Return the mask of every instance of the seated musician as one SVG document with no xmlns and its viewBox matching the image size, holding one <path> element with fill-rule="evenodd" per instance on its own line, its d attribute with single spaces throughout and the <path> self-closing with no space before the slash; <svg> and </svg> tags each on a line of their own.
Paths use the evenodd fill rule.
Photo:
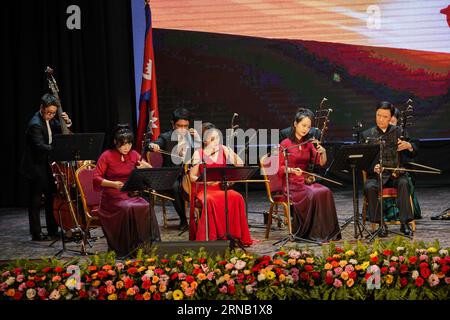
<svg viewBox="0 0 450 320">
<path fill-rule="evenodd" d="M 203 138 L 204 144 L 203 148 L 194 152 L 192 161 L 193 165 L 190 171 L 190 179 L 193 185 L 191 200 L 190 231 L 190 240 L 206 240 L 206 218 L 204 202 L 204 185 L 198 179 L 202 172 L 205 164 L 207 168 L 220 167 L 225 167 L 229 164 L 236 166 L 243 166 L 243 161 L 233 150 L 228 147 L 221 144 L 221 137 L 220 132 L 212 123 L 203 123 Z M 252 244 L 246 216 L 245 203 L 241 194 L 231 189 L 227 191 L 228 207 L 228 221 L 226 221 L 225 204 L 225 193 L 218 182 L 207 182 L 207 189 L 206 194 L 209 234 L 209 240 L 229 240 L 226 233 L 227 227 L 232 238 L 238 240 L 242 245 L 247 246 Z M 194 213 L 194 204 L 201 206 L 201 213 L 198 222 L 195 222 Z"/>
<path fill-rule="evenodd" d="M 400 162 L 402 158 L 401 154 L 412 155 L 414 151 L 413 145 L 408 140 L 410 139 L 401 140 L 401 131 L 399 127 L 390 124 L 391 119 L 394 114 L 394 107 L 390 102 L 382 101 L 376 106 L 376 126 L 373 127 L 361 133 L 361 142 L 366 143 L 380 143 L 383 148 L 382 158 L 383 164 L 383 169 L 381 168 L 378 157 L 376 163 L 368 173 L 368 178 L 366 182 L 364 191 L 368 202 L 368 220 L 375 223 L 380 223 L 381 218 L 380 215 L 378 193 L 379 188 L 378 183 L 377 176 L 382 170 L 382 183 L 383 187 L 393 187 L 397 188 L 397 205 L 399 209 L 399 219 L 401 223 L 400 231 L 406 235 L 411 235 L 412 231 L 408 223 L 413 219 L 413 214 L 411 205 L 409 200 L 410 190 L 407 175 L 396 172 L 394 175 L 392 170 L 385 170 L 386 167 L 394 168 L 399 165 L 399 151 L 400 153 Z M 383 223 L 379 235 L 383 237 L 387 236 L 388 231 L 387 226 Z"/>
<path fill-rule="evenodd" d="M 132 149 L 132 145 L 134 137 L 133 133 L 127 125 L 119 125 L 114 134 L 114 143 L 115 147 L 102 153 L 97 162 L 94 175 L 94 188 L 102 191 L 99 212 L 98 214 L 101 222 L 102 227 L 110 249 L 116 251 L 117 255 L 121 257 L 126 256 L 131 252 L 140 244 L 146 242 L 160 241 L 160 234 L 156 217 L 153 210 L 153 206 L 149 206 L 149 203 L 141 197 L 132 197 L 126 192 L 122 192 L 121 189 L 131 173 L 136 168 L 149 168 L 152 166 L 140 158 L 140 154 Z"/>
<path fill-rule="evenodd" d="M 290 126 L 279 131 L 279 140 L 280 142 L 289 137 L 293 134 L 294 129 L 293 126 Z M 320 129 L 315 127 L 311 127 L 311 128 L 307 135 L 305 139 L 307 140 L 311 138 L 314 138 L 318 140 L 320 139 L 321 131 Z M 307 113 L 312 120 L 314 121 L 315 116 L 313 112 L 309 109 L 305 108 L 298 108 L 296 112 L 296 113 L 300 112 Z"/>
<path fill-rule="evenodd" d="M 293 209 L 293 220 L 292 229 L 294 234 L 299 237 L 322 242 L 339 239 L 341 237 L 340 232 L 333 195 L 330 189 L 318 183 L 307 185 L 302 170 L 306 170 L 310 162 L 315 161 L 317 165 L 324 166 L 327 161 L 326 150 L 319 143 L 316 148 L 307 138 L 313 120 L 311 111 L 301 110 L 294 117 L 293 128 L 290 136 L 282 141 L 280 145 L 279 160 L 279 169 L 278 174 L 283 182 L 283 189 L 286 190 L 286 167 L 283 149 L 289 148 L 288 164 L 287 172 L 289 176 L 289 190 L 291 202 Z M 305 143 L 297 147 L 296 145 L 305 142 Z"/>
<path fill-rule="evenodd" d="M 172 130 L 163 133 L 154 141 L 146 143 L 146 150 L 153 152 L 163 152 L 163 167 L 172 167 L 181 165 L 184 159 L 191 159 L 190 151 L 194 149 L 195 142 L 199 147 L 201 144 L 201 140 L 198 134 L 193 128 L 189 129 L 190 121 L 190 112 L 184 108 L 178 108 L 172 112 Z M 175 200 L 173 201 L 173 205 L 180 218 L 180 223 L 178 228 L 181 230 L 186 230 L 188 226 L 185 210 L 181 177 L 175 181 L 172 191 L 172 195 Z M 169 154 L 174 154 L 174 157 L 173 157 Z"/>
</svg>

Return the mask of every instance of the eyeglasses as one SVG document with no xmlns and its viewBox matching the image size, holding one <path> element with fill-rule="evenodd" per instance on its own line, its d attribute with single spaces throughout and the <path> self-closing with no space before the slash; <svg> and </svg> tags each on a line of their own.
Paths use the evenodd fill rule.
<svg viewBox="0 0 450 320">
<path fill-rule="evenodd" d="M 53 116 L 56 115 L 56 112 L 50 112 L 46 111 L 43 113 L 49 116 Z"/>
</svg>

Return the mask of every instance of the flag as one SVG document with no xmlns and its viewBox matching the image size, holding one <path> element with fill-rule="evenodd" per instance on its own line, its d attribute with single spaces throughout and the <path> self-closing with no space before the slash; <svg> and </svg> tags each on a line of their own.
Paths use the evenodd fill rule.
<svg viewBox="0 0 450 320">
<path fill-rule="evenodd" d="M 139 115 L 136 144 L 136 150 L 141 153 L 142 144 L 146 133 L 151 135 L 151 140 L 155 140 L 159 136 L 160 132 L 159 117 L 157 95 L 156 77 L 154 60 L 154 56 L 152 36 L 151 13 L 149 1 L 145 1 L 146 30 L 145 35 L 144 51 L 143 70 L 141 86 L 141 90 L 139 104 Z"/>
</svg>

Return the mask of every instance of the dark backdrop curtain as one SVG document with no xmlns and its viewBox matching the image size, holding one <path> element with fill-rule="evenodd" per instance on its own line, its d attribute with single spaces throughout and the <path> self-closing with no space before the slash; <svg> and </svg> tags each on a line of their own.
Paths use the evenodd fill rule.
<svg viewBox="0 0 450 320">
<path fill-rule="evenodd" d="M 37 1 L 17 0 L 2 5 L 2 63 L 2 129 L 3 147 L 1 152 L 3 160 L 1 199 L 0 206 L 20 206 L 26 204 L 26 189 L 25 180 L 19 175 L 19 166 L 24 148 L 24 134 L 27 123 L 31 117 L 39 108 L 40 98 L 48 89 L 44 72 L 45 66 L 51 66 L 55 71 L 54 75 L 59 87 L 63 110 L 69 114 L 73 121 L 73 132 L 106 132 L 105 144 L 110 142 L 112 131 L 117 123 L 129 123 L 134 129 L 136 116 L 135 107 L 131 12 L 130 2 L 126 0 L 68 0 L 41 0 Z M 71 13 L 65 13 L 69 5 L 77 5 L 81 10 L 81 30 L 69 30 L 65 24 Z"/>
</svg>

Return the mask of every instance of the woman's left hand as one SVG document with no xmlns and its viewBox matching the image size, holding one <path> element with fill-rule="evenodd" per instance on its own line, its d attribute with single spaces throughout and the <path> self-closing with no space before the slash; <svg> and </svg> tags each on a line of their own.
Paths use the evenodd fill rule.
<svg viewBox="0 0 450 320">
<path fill-rule="evenodd" d="M 152 167 L 149 163 L 144 160 L 140 160 L 139 162 L 138 160 L 138 165 L 136 167 L 139 169 L 148 168 L 152 168 Z"/>
<path fill-rule="evenodd" d="M 319 145 L 318 144 L 317 149 L 318 153 L 321 155 L 326 153 L 326 150 L 323 146 Z"/>
</svg>

